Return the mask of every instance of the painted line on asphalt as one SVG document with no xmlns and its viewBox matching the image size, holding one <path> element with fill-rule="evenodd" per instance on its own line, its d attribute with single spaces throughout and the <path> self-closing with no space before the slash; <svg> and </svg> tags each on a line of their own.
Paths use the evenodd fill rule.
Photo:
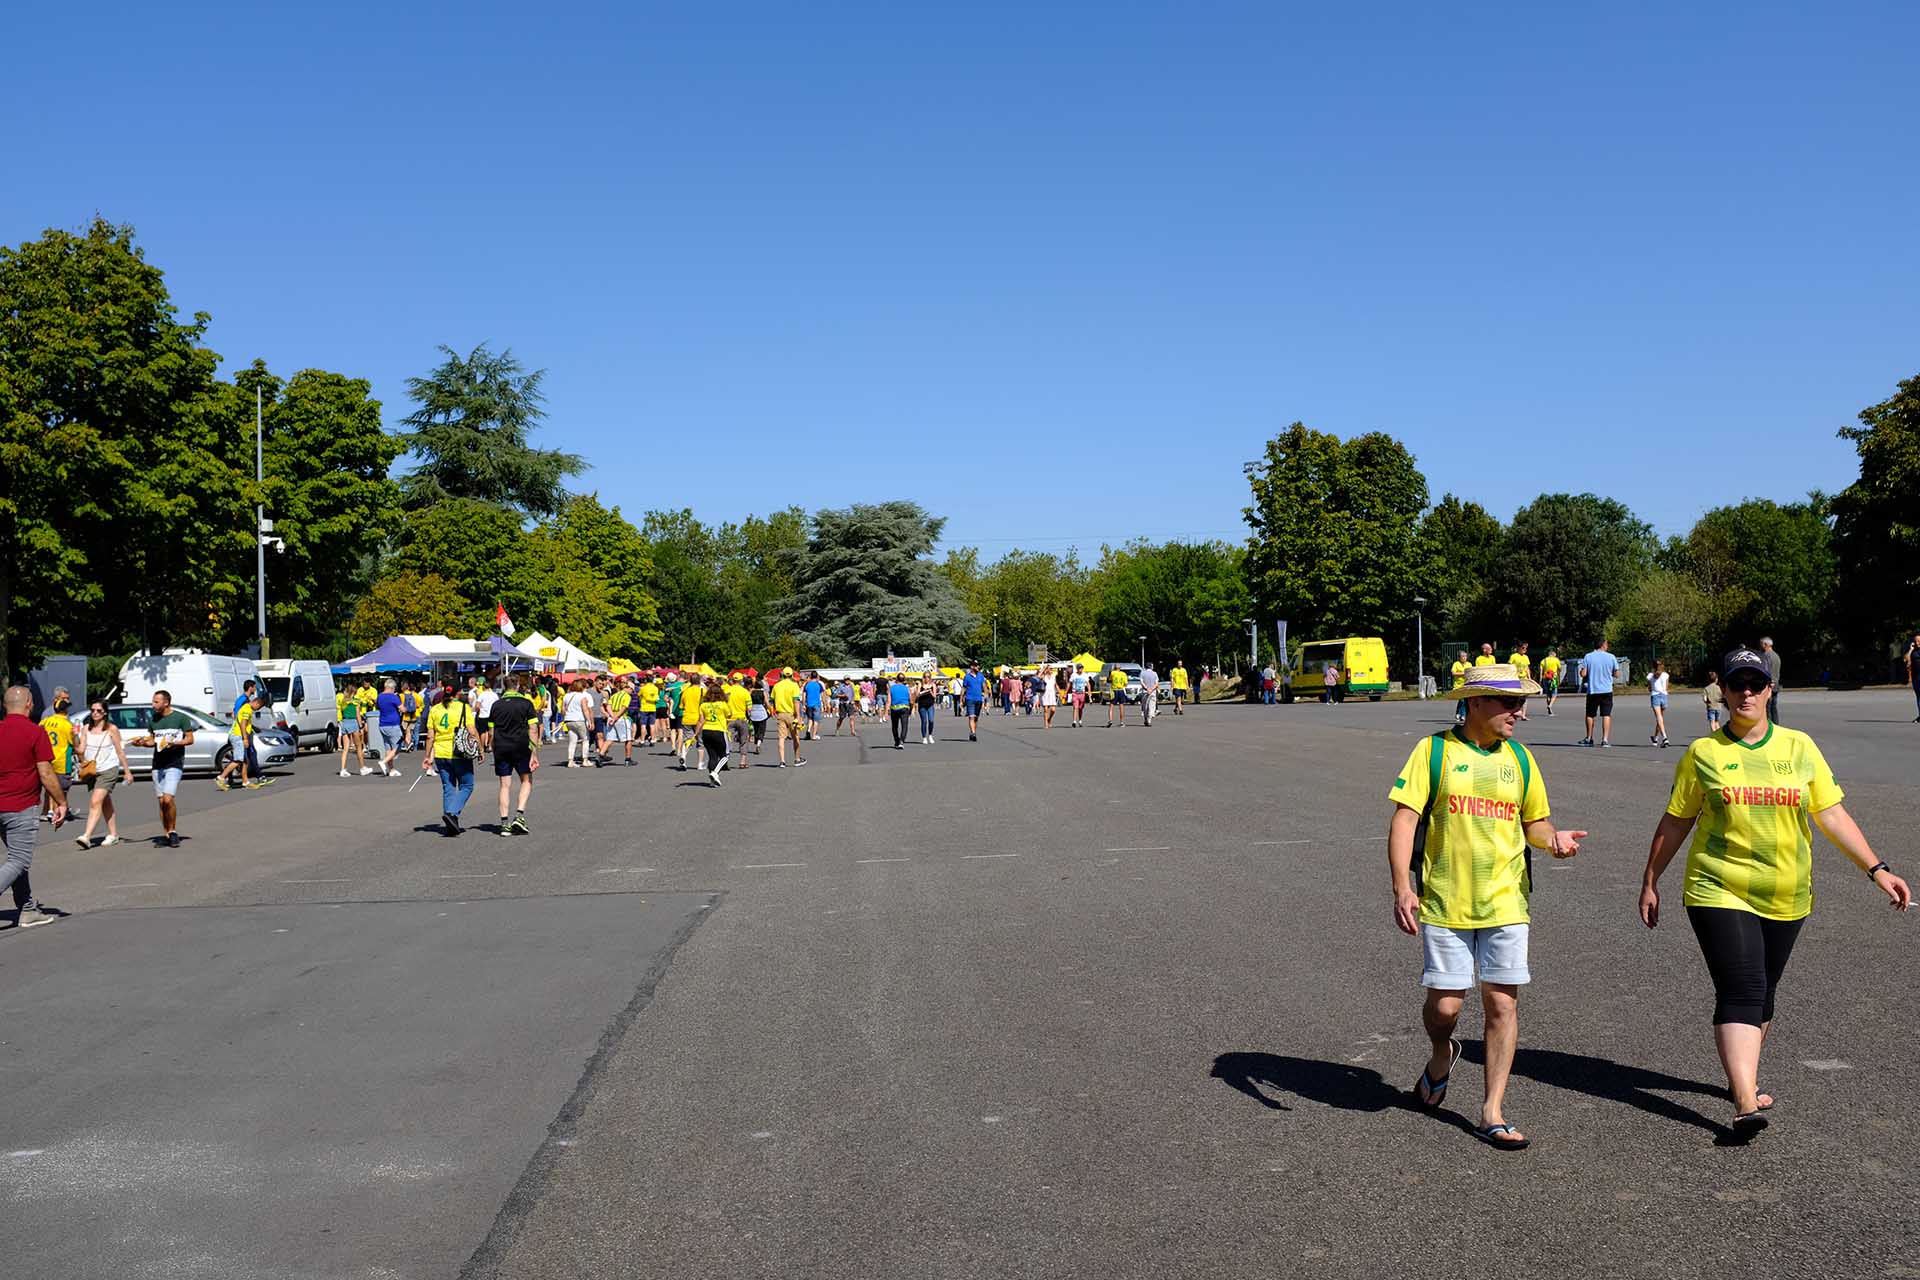
<svg viewBox="0 0 1920 1280">
<path fill-rule="evenodd" d="M 340 878 L 338 879 L 292 879 L 280 880 L 281 884 L 328 884 L 351 883 L 350 879 Z"/>
<path fill-rule="evenodd" d="M 139 883 L 123 884 L 106 886 L 108 890 L 150 887 L 161 887 L 158 882 L 137 882 Z"/>
<path fill-rule="evenodd" d="M 436 877 L 449 879 L 456 878 L 495 878 L 498 873 L 451 873 L 449 874 L 442 874 Z"/>
<path fill-rule="evenodd" d="M 1287 840 L 1269 840 L 1252 842 L 1252 847 L 1283 846 L 1312 843 L 1312 839 L 1289 839 Z"/>
<path fill-rule="evenodd" d="M 788 863 L 764 864 L 742 864 L 729 869 L 772 869 L 805 867 L 807 864 L 803 862 L 792 862 Z"/>
<path fill-rule="evenodd" d="M 1016 853 L 997 853 L 999 854 L 975 855 L 962 855 L 962 860 L 1016 858 L 1023 855 Z"/>
<path fill-rule="evenodd" d="M 862 865 L 885 863 L 906 863 L 912 861 L 912 859 L 906 858 L 872 858 L 857 860 L 857 864 Z"/>
<path fill-rule="evenodd" d="M 1172 846 L 1149 846 L 1145 847 L 1122 847 L 1103 849 L 1104 853 L 1144 852 L 1171 851 Z"/>
<path fill-rule="evenodd" d="M 1847 1070 L 1852 1069 L 1852 1064 L 1838 1059 L 1820 1059 L 1818 1060 L 1803 1060 L 1803 1065 L 1814 1070 L 1825 1071 Z"/>
</svg>

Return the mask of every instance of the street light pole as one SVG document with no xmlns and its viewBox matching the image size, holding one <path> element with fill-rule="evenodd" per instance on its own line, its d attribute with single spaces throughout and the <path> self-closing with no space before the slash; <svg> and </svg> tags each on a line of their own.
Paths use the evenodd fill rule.
<svg viewBox="0 0 1920 1280">
<path fill-rule="evenodd" d="M 1249 671 L 1258 670 L 1257 657 L 1257 627 L 1254 619 L 1246 618 L 1241 621 L 1249 627 L 1250 646 Z"/>
<path fill-rule="evenodd" d="M 1424 668 L 1423 607 L 1427 602 L 1426 598 L 1415 597 L 1416 611 L 1417 658 L 1416 677 L 1416 686 L 1419 698 L 1426 698 Z"/>
<path fill-rule="evenodd" d="M 998 663 L 998 644 L 997 633 L 998 615 L 995 613 L 992 620 L 993 624 L 993 640 L 991 658 L 991 662 Z"/>
<path fill-rule="evenodd" d="M 257 609 L 257 635 L 260 660 L 268 659 L 268 640 L 266 616 L 265 556 L 267 527 L 263 502 L 256 505 Z M 264 486 L 263 456 L 263 430 L 262 389 L 256 384 L 256 486 Z"/>
</svg>

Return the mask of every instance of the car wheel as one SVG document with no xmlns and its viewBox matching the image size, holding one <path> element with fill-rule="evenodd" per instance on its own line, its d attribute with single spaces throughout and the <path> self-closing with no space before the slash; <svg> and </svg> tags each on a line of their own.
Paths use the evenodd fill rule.
<svg viewBox="0 0 1920 1280">
<path fill-rule="evenodd" d="M 217 752 L 213 762 L 216 772 L 225 769 L 232 761 L 231 746 L 223 746 Z"/>
<path fill-rule="evenodd" d="M 337 752 L 339 746 L 338 737 L 338 730 L 336 725 L 330 725 L 327 730 L 324 749 L 326 754 L 330 755 Z"/>
</svg>

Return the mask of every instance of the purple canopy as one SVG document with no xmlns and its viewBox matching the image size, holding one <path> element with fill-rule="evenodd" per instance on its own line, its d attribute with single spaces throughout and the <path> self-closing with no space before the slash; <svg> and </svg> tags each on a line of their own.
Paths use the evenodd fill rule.
<svg viewBox="0 0 1920 1280">
<path fill-rule="evenodd" d="M 380 669 L 384 668 L 413 669 L 429 667 L 433 661 L 432 657 L 402 637 L 396 636 L 390 638 L 375 650 L 335 666 L 336 671 L 352 671 L 365 668 Z"/>
</svg>

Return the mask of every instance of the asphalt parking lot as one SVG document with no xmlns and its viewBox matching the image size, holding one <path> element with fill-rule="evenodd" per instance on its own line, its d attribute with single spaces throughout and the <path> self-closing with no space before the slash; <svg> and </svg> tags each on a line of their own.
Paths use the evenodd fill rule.
<svg viewBox="0 0 1920 1280">
<path fill-rule="evenodd" d="M 1534 964 L 1508 1112 L 1535 1140 L 1524 1154 L 1488 1151 L 1465 1132 L 1479 1099 L 1477 1013 L 1468 1013 L 1466 1067 L 1438 1117 L 1402 1105 L 1421 1063 L 1417 943 L 1393 930 L 1383 862 L 1388 783 L 1418 736 L 1449 723 L 1450 702 L 1216 707 L 1112 731 L 989 716 L 978 744 L 944 715 L 936 746 L 888 750 L 884 725 L 810 745 L 807 769 L 750 769 L 712 790 L 650 753 L 634 768 L 539 772 L 528 838 L 495 837 L 491 778 L 483 778 L 459 839 L 436 835 L 436 783 L 339 777 L 311 756 L 274 787 L 237 795 L 189 785 L 179 850 L 160 849 L 148 792 L 127 790 L 127 844 L 84 852 L 49 832 L 33 872 L 41 898 L 71 918 L 0 939 L 0 1205 L 40 1276 L 1376 1276 L 1432 1266 L 1512 1275 L 1920 1275 L 1911 1220 L 1920 1154 L 1906 1100 L 1920 1090 L 1913 955 L 1920 919 L 1895 915 L 1836 852 L 1816 848 L 1816 909 L 1789 971 L 1762 1082 L 1781 1098 L 1774 1126 L 1750 1147 L 1723 1146 L 1707 978 L 1683 923 L 1648 933 L 1633 915 L 1640 868 L 1677 753 L 1647 744 L 1644 699 L 1623 698 L 1612 751 L 1579 748 L 1575 699 L 1526 725 L 1561 823 L 1593 831 L 1581 856 L 1543 871 L 1534 898 Z M 1906 693 L 1788 694 L 1783 718 L 1816 735 L 1876 849 L 1911 879 L 1917 725 Z"/>
</svg>

